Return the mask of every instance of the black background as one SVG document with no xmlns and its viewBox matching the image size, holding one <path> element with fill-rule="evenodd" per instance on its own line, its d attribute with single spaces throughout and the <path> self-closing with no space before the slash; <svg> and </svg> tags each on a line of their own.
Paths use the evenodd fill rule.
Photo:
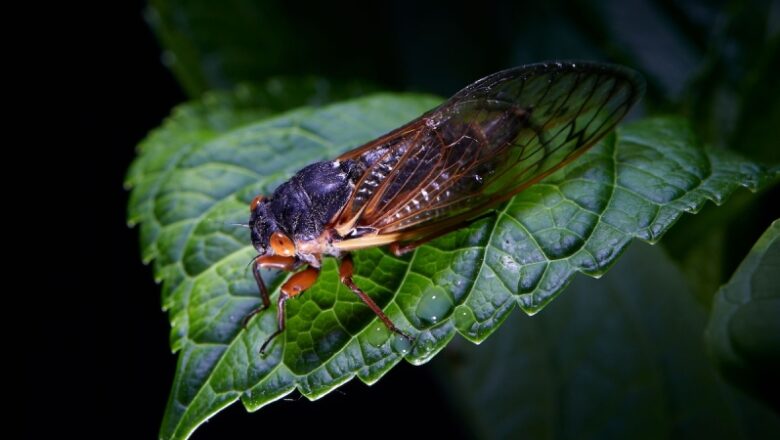
<svg viewBox="0 0 780 440">
<path fill-rule="evenodd" d="M 174 375 L 176 358 L 168 346 L 169 323 L 160 305 L 160 287 L 154 282 L 151 268 L 142 264 L 137 229 L 130 229 L 125 222 L 128 193 L 123 187 L 124 174 L 135 155 L 135 146 L 152 129 L 160 125 L 173 106 L 187 99 L 169 70 L 162 65 L 160 46 L 143 18 L 143 1 L 83 5 L 54 15 L 54 39 L 47 43 L 47 52 L 57 60 L 43 67 L 63 80 L 54 103 L 58 115 L 50 129 L 43 127 L 41 135 L 53 135 L 41 157 L 32 157 L 42 178 L 35 181 L 34 193 L 46 194 L 47 214 L 41 218 L 41 246 L 53 252 L 33 276 L 46 282 L 44 296 L 28 295 L 34 322 L 25 371 L 30 389 L 23 391 L 27 404 L 26 435 L 32 437 L 68 433 L 86 437 L 113 438 L 156 438 Z M 314 404 L 296 393 L 251 415 L 238 403 L 214 417 L 194 434 L 195 439 L 289 435 L 291 426 L 299 437 L 338 435 L 342 438 L 364 437 L 366 433 L 401 434 L 413 425 L 416 434 L 457 438 L 472 437 L 460 427 L 426 367 L 418 368 L 402 363 L 371 389 L 356 379 Z"/>
</svg>

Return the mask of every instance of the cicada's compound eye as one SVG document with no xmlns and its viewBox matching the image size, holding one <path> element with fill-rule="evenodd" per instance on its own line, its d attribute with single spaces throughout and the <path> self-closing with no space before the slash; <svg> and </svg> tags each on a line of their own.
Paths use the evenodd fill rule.
<svg viewBox="0 0 780 440">
<path fill-rule="evenodd" d="M 295 255 L 295 246 L 293 241 L 286 235 L 280 231 L 275 231 L 271 236 L 270 243 L 271 247 L 274 251 L 275 255 L 283 256 L 288 257 Z"/>
</svg>

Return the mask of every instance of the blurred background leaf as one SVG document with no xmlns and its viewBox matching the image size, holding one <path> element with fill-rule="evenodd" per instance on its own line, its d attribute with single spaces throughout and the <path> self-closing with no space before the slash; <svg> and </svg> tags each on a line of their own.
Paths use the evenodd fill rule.
<svg viewBox="0 0 780 440">
<path fill-rule="evenodd" d="M 706 334 L 706 342 L 716 363 L 726 377 L 779 408 L 780 402 L 778 373 L 780 369 L 780 289 L 777 284 L 780 271 L 780 220 L 776 220 L 760 238 L 728 283 L 721 288 L 716 295 Z"/>
<path fill-rule="evenodd" d="M 280 1 L 230 0 L 216 4 L 206 1 L 151 0 L 144 17 L 157 34 L 165 50 L 161 58 L 174 72 L 190 96 L 196 97 L 208 90 L 231 88 L 240 83 L 261 81 L 270 76 L 320 75 L 335 81 L 343 79 L 368 78 L 375 82 L 388 81 L 393 72 L 392 51 L 387 38 L 392 33 L 390 20 L 380 4 L 373 2 L 363 3 L 360 8 L 338 6 L 325 2 L 311 2 L 305 5 Z M 376 20 L 366 20 L 367 16 Z"/>
<path fill-rule="evenodd" d="M 599 280 L 577 277 L 567 291 L 537 316 L 513 314 L 505 321 L 503 329 L 475 350 L 461 340 L 453 341 L 451 349 L 433 362 L 440 383 L 449 393 L 478 438 L 597 439 L 718 438 L 770 438 L 780 430 L 780 420 L 777 415 L 757 404 L 721 380 L 706 355 L 701 339 L 706 320 L 706 310 L 690 296 L 684 276 L 659 248 L 634 242 L 610 272 Z"/>
</svg>

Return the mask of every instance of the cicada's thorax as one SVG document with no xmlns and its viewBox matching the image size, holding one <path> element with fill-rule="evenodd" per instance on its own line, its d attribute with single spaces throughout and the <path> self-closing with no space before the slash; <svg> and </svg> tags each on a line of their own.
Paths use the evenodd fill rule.
<svg viewBox="0 0 780 440">
<path fill-rule="evenodd" d="M 268 240 L 271 235 L 277 231 L 282 231 L 296 246 L 295 254 L 302 262 L 318 267 L 321 254 L 332 254 L 337 256 L 338 251 L 328 245 L 329 241 L 325 233 L 329 224 L 339 213 L 347 202 L 355 187 L 355 182 L 361 174 L 362 165 L 353 160 L 317 162 L 302 169 L 289 180 L 280 185 L 269 198 L 263 200 L 252 213 L 250 220 L 253 242 L 261 254 L 269 252 Z"/>
</svg>

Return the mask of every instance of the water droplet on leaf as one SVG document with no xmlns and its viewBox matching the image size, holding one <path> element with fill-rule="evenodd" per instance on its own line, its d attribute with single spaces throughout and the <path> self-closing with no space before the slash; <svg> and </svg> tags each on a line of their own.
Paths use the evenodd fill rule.
<svg viewBox="0 0 780 440">
<path fill-rule="evenodd" d="M 451 312 L 453 305 L 449 297 L 439 289 L 430 289 L 423 294 L 417 307 L 416 313 L 418 318 L 426 324 L 434 324 L 439 322 Z"/>
<path fill-rule="evenodd" d="M 382 346 L 387 340 L 390 335 L 390 331 L 388 330 L 386 326 L 380 324 L 372 327 L 370 329 L 367 333 L 366 336 L 367 341 L 373 346 L 378 347 Z"/>
<path fill-rule="evenodd" d="M 393 340 L 392 345 L 395 351 L 402 354 L 408 354 L 411 348 L 411 343 L 405 338 L 399 335 L 395 335 Z"/>
</svg>

